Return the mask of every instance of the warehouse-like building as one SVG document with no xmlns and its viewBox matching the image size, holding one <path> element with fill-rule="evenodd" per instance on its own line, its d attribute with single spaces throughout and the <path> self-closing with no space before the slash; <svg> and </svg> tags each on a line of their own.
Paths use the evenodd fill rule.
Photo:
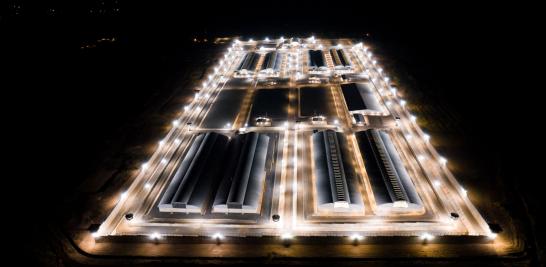
<svg viewBox="0 0 546 267">
<path fill-rule="evenodd" d="M 347 107 L 350 112 L 356 112 L 361 113 L 365 115 L 388 115 L 388 113 L 380 103 L 374 91 L 368 86 L 364 83 L 351 83 L 347 84 L 341 84 L 343 94 Z"/>
<path fill-rule="evenodd" d="M 236 70 L 235 75 L 239 77 L 246 77 L 254 75 L 255 71 L 256 71 L 257 65 L 261 55 L 259 53 L 253 52 L 248 52 L 243 58 Z"/>
<path fill-rule="evenodd" d="M 365 164 L 366 171 L 371 185 L 375 201 L 376 213 L 386 215 L 394 213 L 422 213 L 424 210 L 421 200 L 416 191 L 415 187 L 406 170 L 387 132 L 372 129 L 355 133 L 356 139 Z"/>
<path fill-rule="evenodd" d="M 211 185 L 215 184 L 216 178 L 221 167 L 222 163 L 229 140 L 228 136 L 212 132 L 199 134 L 194 140 L 191 146 L 178 167 L 169 185 L 163 195 L 158 206 L 159 210 L 165 212 L 203 213 L 207 205 L 208 200 L 212 194 Z"/>
<path fill-rule="evenodd" d="M 260 74 L 261 76 L 272 77 L 278 77 L 280 73 L 281 66 L 282 60 L 282 55 L 276 51 L 271 51 L 273 52 L 269 52 L 264 56 L 264 60 L 261 66 Z"/>
<path fill-rule="evenodd" d="M 341 133 L 331 130 L 317 132 L 312 135 L 316 194 L 315 198 L 317 203 L 318 212 L 342 212 L 363 211 L 363 203 L 359 189 L 358 179 L 354 171 L 354 167 L 351 163 L 351 156 L 347 149 L 347 142 L 345 136 Z"/>
<path fill-rule="evenodd" d="M 333 48 L 329 50 L 330 55 L 334 64 L 336 71 L 348 71 L 352 70 L 352 67 L 349 60 L 342 49 Z"/>
<path fill-rule="evenodd" d="M 308 50 L 308 67 L 310 72 L 323 72 L 328 71 L 328 67 L 326 65 L 326 60 L 324 54 L 322 50 Z"/>
<path fill-rule="evenodd" d="M 253 132 L 234 137 L 230 143 L 226 159 L 227 167 L 223 171 L 224 174 L 217 193 L 214 200 L 213 208 L 213 212 L 230 213 L 260 213 L 260 209 L 264 190 L 264 185 L 266 174 L 265 166 L 270 137 L 264 134 Z"/>
</svg>

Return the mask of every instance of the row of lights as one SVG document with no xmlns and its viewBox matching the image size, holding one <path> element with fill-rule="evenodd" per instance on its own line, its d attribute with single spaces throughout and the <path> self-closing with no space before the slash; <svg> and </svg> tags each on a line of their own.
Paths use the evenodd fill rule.
<svg viewBox="0 0 546 267">
<path fill-rule="evenodd" d="M 366 60 L 371 60 L 372 65 L 376 67 L 376 70 L 381 77 L 383 74 L 383 68 L 379 67 L 376 60 L 373 57 L 373 53 L 369 51 L 367 47 L 365 47 L 363 43 L 359 43 L 352 48 L 359 48 L 363 51 L 357 51 L 357 54 L 364 55 L 369 59 Z M 448 161 L 445 157 L 439 156 L 438 163 L 443 167 L 447 166 Z M 386 84 L 386 86 L 390 87 L 390 92 L 393 97 L 397 97 L 397 89 Z M 403 99 L 400 99 L 399 104 L 403 109 L 407 105 L 407 101 Z M 427 144 L 430 140 L 430 135 L 424 133 L 422 137 Z M 467 196 L 467 190 L 461 187 L 460 190 L 461 194 L 465 197 Z M 416 123 L 417 117 L 414 115 L 410 115 L 410 119 L 412 123 Z M 422 155 L 418 155 L 418 160 L 422 161 L 427 158 Z M 390 78 L 384 76 L 383 81 L 386 83 L 390 82 Z M 412 135 L 407 133 L 406 138 L 408 140 L 412 139 Z M 439 186 L 440 182 L 436 180 L 433 182 L 435 186 Z M 392 102 L 388 101 L 385 104 L 388 106 L 392 105 Z M 365 72 L 369 74 L 369 70 L 367 68 Z M 375 78 L 371 79 L 374 80 Z"/>
<path fill-rule="evenodd" d="M 235 57 L 232 54 L 232 48 L 235 48 L 238 41 L 236 40 L 232 47 L 228 49 L 228 53 L 224 54 L 224 58 L 233 61 Z M 120 194 L 120 196 L 118 204 L 124 200 L 128 197 L 128 193 L 129 192 L 125 191 Z M 196 93 L 194 99 L 196 102 L 202 97 L 207 98 L 211 95 L 207 93 L 203 95 Z M 219 70 L 224 64 L 225 60 L 223 58 L 220 62 L 218 67 L 214 67 L 214 74 L 217 74 Z M 203 81 L 203 88 L 206 88 L 212 80 L 214 76 L 209 74 L 208 81 Z M 149 164 L 150 163 L 146 162 L 141 165 L 141 171 L 145 171 L 149 168 Z M 173 128 L 180 126 L 180 122 L 179 118 L 172 121 Z M 151 239 L 156 239 L 160 238 L 160 234 L 155 232 L 150 235 Z M 165 140 L 161 140 L 157 143 L 161 149 L 165 144 Z M 151 189 L 152 185 L 151 183 L 147 182 L 144 186 L 145 189 Z M 183 111 L 189 111 L 191 104 L 183 106 Z M 97 232 L 93 232 L 91 237 L 97 238 L 101 235 Z M 172 142 L 176 145 L 180 144 L 181 140 L 177 138 Z M 164 165 L 168 163 L 167 159 L 164 158 L 159 162 Z M 194 109 L 198 112 L 202 109 L 198 106 Z M 224 65 L 223 71 L 227 71 L 227 69 Z M 212 83 L 213 87 L 217 85 L 217 83 Z M 231 64 L 232 62 L 228 63 Z"/>
</svg>

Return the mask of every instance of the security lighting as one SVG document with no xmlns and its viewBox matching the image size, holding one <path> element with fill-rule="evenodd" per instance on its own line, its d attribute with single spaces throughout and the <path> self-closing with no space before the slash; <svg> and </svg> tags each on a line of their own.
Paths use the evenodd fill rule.
<svg viewBox="0 0 546 267">
<path fill-rule="evenodd" d="M 161 236 L 158 232 L 154 232 L 150 234 L 149 237 L 151 239 L 156 240 L 162 237 Z"/>
<path fill-rule="evenodd" d="M 293 238 L 293 235 L 290 233 L 284 233 L 281 235 L 281 239 L 285 240 L 289 240 Z"/>
<path fill-rule="evenodd" d="M 359 241 L 364 239 L 364 237 L 362 235 L 358 234 L 354 234 L 350 236 L 350 239 L 354 241 Z"/>
<path fill-rule="evenodd" d="M 216 233 L 212 235 L 212 238 L 218 240 L 220 240 L 224 238 L 224 236 L 220 233 Z"/>
<path fill-rule="evenodd" d="M 430 240 L 434 239 L 434 236 L 428 233 L 424 233 L 419 237 L 423 240 Z"/>
</svg>

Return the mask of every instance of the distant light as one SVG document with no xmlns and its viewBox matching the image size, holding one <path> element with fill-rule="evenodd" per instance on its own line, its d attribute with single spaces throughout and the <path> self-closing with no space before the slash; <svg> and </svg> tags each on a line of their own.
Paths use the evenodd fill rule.
<svg viewBox="0 0 546 267">
<path fill-rule="evenodd" d="M 462 188 L 461 189 L 461 193 L 463 196 L 467 196 L 468 192 L 466 189 Z"/>
<path fill-rule="evenodd" d="M 419 237 L 423 240 L 430 240 L 434 239 L 434 236 L 428 233 L 424 233 Z"/>
<path fill-rule="evenodd" d="M 146 189 L 150 189 L 152 187 L 150 183 L 145 183 L 144 188 Z"/>
<path fill-rule="evenodd" d="M 424 135 L 423 133 L 423 139 L 426 141 L 424 142 L 428 142 L 430 139 L 430 135 L 429 135 L 425 133 Z"/>
<path fill-rule="evenodd" d="M 165 142 L 164 140 L 161 140 L 158 142 L 159 146 L 163 146 Z"/>
<path fill-rule="evenodd" d="M 127 198 L 128 193 L 125 191 L 123 192 L 122 192 L 120 196 L 120 200 L 123 200 Z"/>
<path fill-rule="evenodd" d="M 434 180 L 433 183 L 434 186 L 439 187 L 441 184 L 442 183 L 438 180 Z"/>
<path fill-rule="evenodd" d="M 339 121 L 340 120 L 336 119 L 332 122 L 336 125 L 340 124 L 339 123 Z"/>
<path fill-rule="evenodd" d="M 417 116 L 411 115 L 410 118 L 411 121 L 414 122 L 415 122 L 417 118 L 415 117 Z"/>
<path fill-rule="evenodd" d="M 162 158 L 160 162 L 162 163 L 160 164 L 166 164 L 168 162 L 167 159 L 163 158 L 163 160 Z"/>
<path fill-rule="evenodd" d="M 414 136 L 410 134 L 406 134 L 405 137 L 407 140 L 411 140 L 413 137 Z"/>
<path fill-rule="evenodd" d="M 284 41 L 284 37 L 282 35 L 280 38 L 281 41 Z"/>
<path fill-rule="evenodd" d="M 266 41 L 269 41 L 269 38 L 267 37 L 266 36 L 264 40 Z"/>
<path fill-rule="evenodd" d="M 248 127 L 248 123 L 245 123 L 244 126 L 247 127 Z"/>
<path fill-rule="evenodd" d="M 387 101 L 385 102 L 386 106 L 390 106 L 389 107 L 393 104 L 392 103 L 391 101 Z"/>
<path fill-rule="evenodd" d="M 391 86 L 390 91 L 393 95 L 396 95 L 397 91 L 397 88 L 393 87 L 392 88 Z"/>
<path fill-rule="evenodd" d="M 338 44 L 337 47 L 338 48 L 342 48 L 342 44 Z"/>
<path fill-rule="evenodd" d="M 208 79 L 209 81 L 212 80 L 213 76 L 212 75 L 208 75 Z"/>
<path fill-rule="evenodd" d="M 421 161 L 425 160 L 425 156 L 423 155 L 418 155 L 417 158 L 420 162 Z"/>
<path fill-rule="evenodd" d="M 385 77 L 384 80 L 387 84 L 388 83 L 390 79 L 389 77 Z"/>
<path fill-rule="evenodd" d="M 443 157 L 441 157 L 440 156 L 439 161 L 440 164 L 445 166 L 447 162 L 447 159 Z"/>
<path fill-rule="evenodd" d="M 370 59 L 373 55 L 372 52 L 367 52 L 367 55 Z M 374 65 L 376 64 L 372 62 Z"/>
<path fill-rule="evenodd" d="M 407 103 L 405 100 L 401 100 L 400 103 L 400 104 L 403 108 Z"/>
<path fill-rule="evenodd" d="M 173 120 L 172 123 L 172 125 L 176 127 L 177 126 L 178 126 L 180 122 L 178 121 L 180 120 Z"/>
<path fill-rule="evenodd" d="M 281 235 L 281 239 L 286 240 L 288 240 L 293 238 L 293 235 L 290 233 L 284 233 Z"/>
<path fill-rule="evenodd" d="M 373 65 L 376 65 L 377 63 L 376 59 L 375 61 L 374 59 L 372 62 Z"/>
<path fill-rule="evenodd" d="M 216 233 L 212 235 L 212 238 L 218 240 L 220 240 L 224 238 L 224 236 L 220 233 Z"/>
<path fill-rule="evenodd" d="M 174 140 L 175 145 L 176 144 L 178 144 L 182 141 L 181 140 L 177 138 L 177 139 Z"/>
<path fill-rule="evenodd" d="M 251 38 L 250 37 L 249 42 L 253 42 L 253 39 Z"/>
<path fill-rule="evenodd" d="M 98 232 L 95 232 L 91 233 L 91 236 L 96 239 L 96 238 L 100 237 L 100 234 Z"/>
<path fill-rule="evenodd" d="M 382 68 L 378 68 L 377 70 L 380 74 L 381 72 L 382 74 L 383 70 Z"/>
<path fill-rule="evenodd" d="M 286 121 L 283 123 L 284 127 L 288 127 L 289 124 L 288 121 Z"/>
<path fill-rule="evenodd" d="M 149 237 L 151 239 L 156 240 L 161 238 L 161 236 L 158 232 L 154 232 L 150 234 Z"/>
<path fill-rule="evenodd" d="M 358 234 L 354 234 L 350 236 L 350 239 L 354 241 L 359 241 L 364 239 L 364 237 L 362 235 Z"/>
<path fill-rule="evenodd" d="M 143 163 L 141 166 L 142 169 L 145 170 L 149 167 L 148 163 Z"/>
</svg>

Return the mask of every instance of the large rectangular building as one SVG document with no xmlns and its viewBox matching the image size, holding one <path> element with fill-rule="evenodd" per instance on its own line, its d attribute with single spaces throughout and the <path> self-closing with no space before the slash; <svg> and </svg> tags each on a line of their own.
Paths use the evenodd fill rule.
<svg viewBox="0 0 546 267">
<path fill-rule="evenodd" d="M 386 132 L 378 130 L 370 129 L 371 130 L 361 131 L 354 134 L 364 161 L 367 175 L 372 188 L 377 213 L 386 215 L 394 213 L 413 212 L 425 212 L 420 198 L 416 191 L 415 187 L 405 168 L 401 159 L 390 138 Z"/>
<path fill-rule="evenodd" d="M 213 208 L 212 212 L 227 213 L 259 213 L 264 189 L 264 184 L 266 175 L 265 166 L 270 136 L 263 134 L 252 132 L 247 134 L 239 135 L 233 138 L 228 149 L 227 168 L 223 170 L 223 177 L 215 197 Z"/>
<path fill-rule="evenodd" d="M 315 132 L 312 136 L 314 167 L 317 208 L 319 212 L 324 211 L 342 212 L 359 211 L 363 211 L 363 205 L 361 195 L 358 189 L 358 180 L 354 171 L 354 167 L 350 162 L 350 155 L 347 151 L 347 144 L 345 136 L 341 133 L 330 130 Z"/>
</svg>

